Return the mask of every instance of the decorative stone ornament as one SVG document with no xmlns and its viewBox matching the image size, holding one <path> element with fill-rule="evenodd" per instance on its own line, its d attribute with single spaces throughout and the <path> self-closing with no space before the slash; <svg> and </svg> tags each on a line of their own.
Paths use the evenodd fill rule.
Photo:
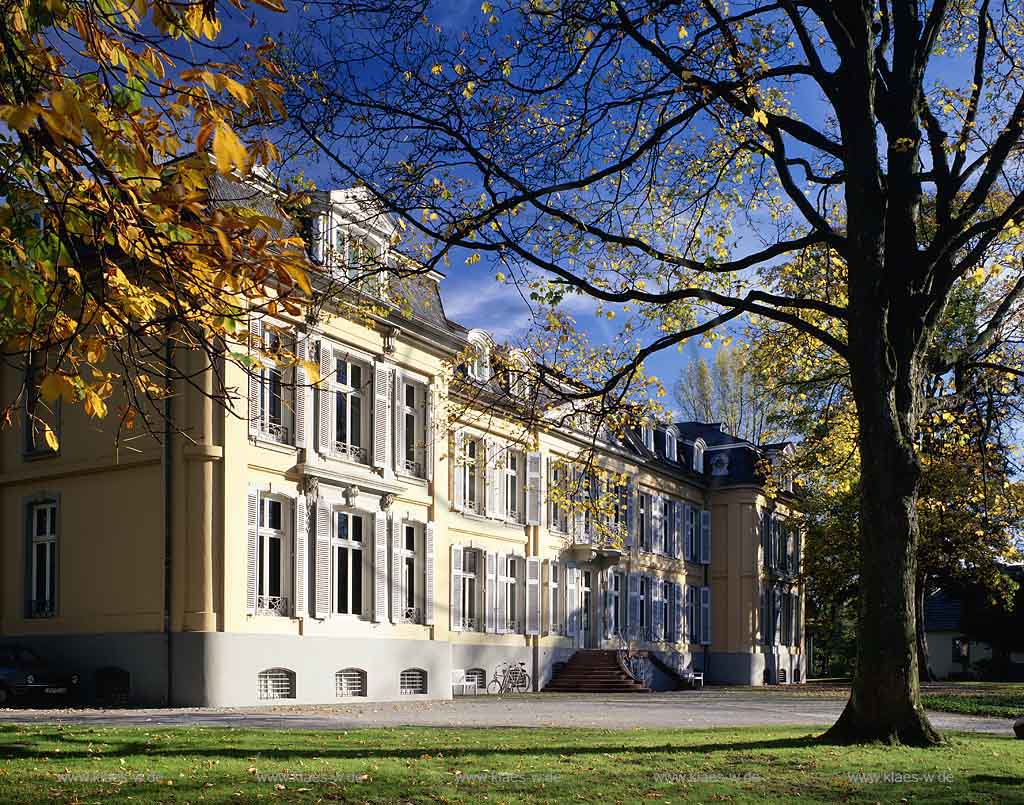
<svg viewBox="0 0 1024 805">
<path fill-rule="evenodd" d="M 342 492 L 346 506 L 352 507 L 356 505 L 356 501 L 360 493 L 360 489 L 356 485 L 352 484 L 344 488 Z"/>
<path fill-rule="evenodd" d="M 394 502 L 395 500 L 395 494 L 388 493 L 381 496 L 380 501 L 380 507 L 381 511 L 388 511 Z"/>
</svg>

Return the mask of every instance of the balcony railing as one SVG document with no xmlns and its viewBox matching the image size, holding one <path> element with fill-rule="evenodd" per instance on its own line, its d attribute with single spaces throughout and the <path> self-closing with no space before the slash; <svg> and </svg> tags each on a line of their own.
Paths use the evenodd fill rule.
<svg viewBox="0 0 1024 805">
<path fill-rule="evenodd" d="M 402 463 L 404 473 L 410 476 L 420 478 L 424 478 L 424 469 L 422 463 L 412 460 L 405 459 Z"/>
<path fill-rule="evenodd" d="M 267 422 L 260 422 L 259 435 L 263 438 L 275 442 L 283 444 L 291 444 L 289 428 L 281 423 Z"/>
<path fill-rule="evenodd" d="M 421 610 L 417 607 L 406 607 L 402 612 L 400 616 L 400 622 L 407 623 L 418 624 L 422 624 L 422 617 Z"/>
<path fill-rule="evenodd" d="M 461 625 L 462 631 L 478 631 L 478 621 L 476 618 L 463 616 L 461 620 Z"/>
<path fill-rule="evenodd" d="M 28 611 L 29 617 L 36 618 L 47 618 L 55 616 L 55 601 L 47 599 L 36 599 L 28 601 Z"/>
<path fill-rule="evenodd" d="M 256 611 L 258 615 L 281 616 L 288 616 L 289 612 L 288 601 L 287 597 L 281 596 L 258 596 Z"/>
<path fill-rule="evenodd" d="M 514 619 L 507 620 L 506 633 L 518 634 L 521 633 L 521 625 L 519 621 Z"/>
<path fill-rule="evenodd" d="M 346 442 L 336 441 L 333 446 L 333 453 L 337 456 L 354 462 L 363 464 L 367 463 L 367 458 L 366 449 L 360 446 L 352 445 Z"/>
</svg>

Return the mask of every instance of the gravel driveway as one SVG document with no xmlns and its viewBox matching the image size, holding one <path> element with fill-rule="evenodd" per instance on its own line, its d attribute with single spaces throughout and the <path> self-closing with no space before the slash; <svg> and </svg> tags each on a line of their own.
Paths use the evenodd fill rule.
<svg viewBox="0 0 1024 805">
<path fill-rule="evenodd" d="M 803 725 L 817 727 L 831 724 L 839 715 L 846 700 L 835 696 L 795 695 L 754 690 L 707 690 L 701 691 L 645 694 L 531 694 L 509 697 L 486 696 L 462 697 L 452 701 L 371 703 L 361 705 L 299 706 L 230 709 L 0 710 L 0 723 L 88 724 L 118 726 L 208 726 L 254 728 L 326 730 L 408 726 L 467 727 L 517 726 L 590 727 L 609 729 L 735 727 L 759 725 Z M 933 712 L 929 714 L 936 728 L 1012 735 L 1012 720 Z"/>
</svg>

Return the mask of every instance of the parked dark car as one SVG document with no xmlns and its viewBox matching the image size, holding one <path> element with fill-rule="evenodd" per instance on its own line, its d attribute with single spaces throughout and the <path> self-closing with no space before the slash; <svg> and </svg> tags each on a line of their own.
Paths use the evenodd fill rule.
<svg viewBox="0 0 1024 805">
<path fill-rule="evenodd" d="M 79 695 L 79 674 L 58 670 L 50 666 L 27 647 L 15 645 L 0 646 L 0 707 L 10 706 L 16 701 L 24 701 L 46 699 L 74 699 Z"/>
</svg>

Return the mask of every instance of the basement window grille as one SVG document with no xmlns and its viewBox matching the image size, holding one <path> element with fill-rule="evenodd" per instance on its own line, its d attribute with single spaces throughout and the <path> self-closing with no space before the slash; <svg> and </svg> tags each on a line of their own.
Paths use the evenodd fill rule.
<svg viewBox="0 0 1024 805">
<path fill-rule="evenodd" d="M 258 674 L 258 699 L 263 700 L 286 699 L 294 699 L 296 695 L 295 675 L 293 671 L 281 668 L 275 668 L 262 671 Z"/>
<path fill-rule="evenodd" d="M 426 671 L 419 669 L 406 669 L 401 672 L 400 677 L 400 695 L 422 695 L 427 693 L 427 676 Z"/>
<path fill-rule="evenodd" d="M 335 679 L 336 696 L 340 698 L 363 697 L 367 696 L 367 689 L 366 672 L 360 669 L 348 668 L 336 672 Z"/>
</svg>

